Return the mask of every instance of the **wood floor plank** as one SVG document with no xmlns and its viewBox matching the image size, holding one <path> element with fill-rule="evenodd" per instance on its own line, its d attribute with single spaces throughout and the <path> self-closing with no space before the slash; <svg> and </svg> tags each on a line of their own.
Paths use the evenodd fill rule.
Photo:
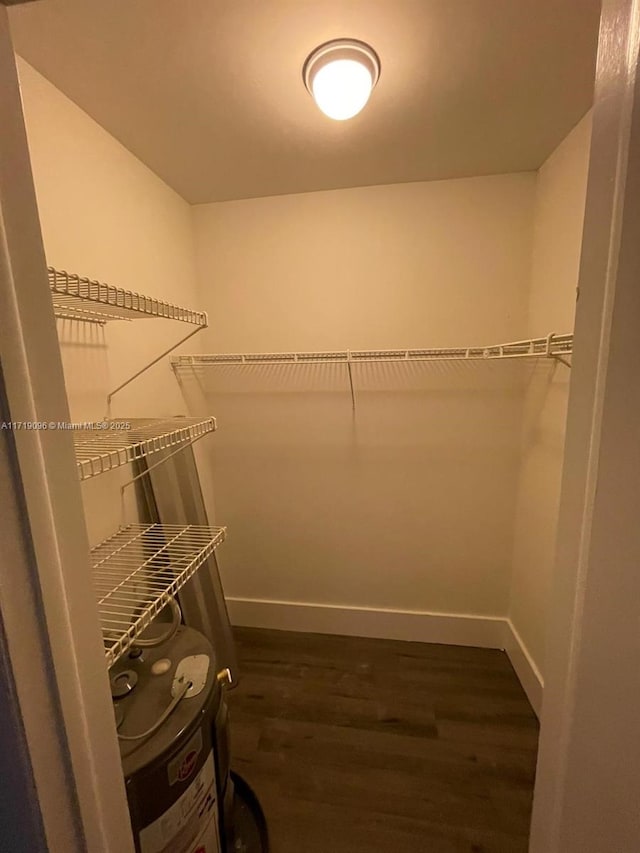
<svg viewBox="0 0 640 853">
<path fill-rule="evenodd" d="M 537 721 L 504 652 L 493 650 L 250 629 L 235 629 L 241 665 L 241 684 L 227 696 L 231 711 L 234 766 L 255 789 L 262 802 L 270 828 L 273 853 L 423 853 L 526 853 L 538 734 Z"/>
</svg>

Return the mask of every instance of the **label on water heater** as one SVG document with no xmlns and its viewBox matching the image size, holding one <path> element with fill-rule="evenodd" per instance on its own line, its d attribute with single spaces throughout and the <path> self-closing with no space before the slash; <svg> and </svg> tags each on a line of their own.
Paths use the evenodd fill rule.
<svg viewBox="0 0 640 853">
<path fill-rule="evenodd" d="M 141 853 L 220 853 L 216 800 L 215 777 L 213 755 L 211 751 L 205 763 L 189 787 L 174 804 L 155 821 L 140 832 L 139 839 Z"/>
<path fill-rule="evenodd" d="M 167 768 L 168 780 L 170 785 L 174 785 L 178 782 L 185 782 L 194 770 L 203 747 L 202 731 L 199 728 L 196 733 L 183 750 L 168 764 Z"/>
</svg>

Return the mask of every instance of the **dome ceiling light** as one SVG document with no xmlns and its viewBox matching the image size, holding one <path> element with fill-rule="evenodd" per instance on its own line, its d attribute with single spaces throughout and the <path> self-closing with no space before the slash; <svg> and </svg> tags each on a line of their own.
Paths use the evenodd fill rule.
<svg viewBox="0 0 640 853">
<path fill-rule="evenodd" d="M 351 39 L 338 39 L 326 43 L 315 49 L 306 60 L 303 67 L 303 78 L 306 87 L 323 113 L 334 120 L 346 120 L 355 116 L 364 108 L 379 78 L 380 72 L 380 61 L 374 50 L 366 43 Z"/>
</svg>

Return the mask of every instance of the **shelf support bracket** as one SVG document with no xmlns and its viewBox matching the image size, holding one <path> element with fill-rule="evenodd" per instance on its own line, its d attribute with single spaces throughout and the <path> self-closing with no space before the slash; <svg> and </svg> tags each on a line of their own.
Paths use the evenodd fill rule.
<svg viewBox="0 0 640 853">
<path fill-rule="evenodd" d="M 551 333 L 547 336 L 546 343 L 546 356 L 560 362 L 566 366 L 571 370 L 571 362 L 564 358 L 559 354 L 552 351 L 552 346 L 555 333 Z"/>
<path fill-rule="evenodd" d="M 348 373 L 352 403 L 352 409 L 355 413 L 356 408 L 356 404 L 352 372 L 352 366 L 351 351 L 347 351 L 347 362 Z"/>
<path fill-rule="evenodd" d="M 111 401 L 115 395 L 153 366 L 193 336 L 205 328 L 207 326 L 199 326 L 182 338 L 143 367 L 110 392 L 107 396 L 107 413 L 106 417 L 109 418 L 111 413 Z"/>
<path fill-rule="evenodd" d="M 555 360 L 560 362 L 566 366 L 570 369 L 572 368 L 571 362 L 559 355 L 555 354 L 553 357 Z"/>
<path fill-rule="evenodd" d="M 125 502 L 124 498 L 126 489 L 143 477 L 147 476 L 155 469 L 163 465 L 174 456 L 193 446 L 197 442 L 209 433 L 204 433 L 199 435 L 172 451 L 166 456 L 160 460 L 150 465 L 147 465 L 143 471 L 133 477 L 122 485 L 120 489 L 121 511 L 121 515 L 123 526 L 125 523 Z M 149 457 L 142 457 L 146 461 Z"/>
</svg>

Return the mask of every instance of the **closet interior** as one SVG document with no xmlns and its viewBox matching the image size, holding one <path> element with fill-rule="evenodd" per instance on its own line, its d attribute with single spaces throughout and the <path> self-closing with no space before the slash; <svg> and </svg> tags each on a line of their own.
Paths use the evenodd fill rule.
<svg viewBox="0 0 640 853">
<path fill-rule="evenodd" d="M 266 850 L 262 810 L 275 852 L 327 850 L 399 849 L 413 831 L 414 849 L 526 851 L 537 732 L 544 688 L 546 646 L 588 164 L 599 4 L 464 3 L 467 26 L 457 29 L 443 4 L 312 2 L 168 3 L 43 0 L 11 9 L 10 20 L 42 234 L 70 413 L 101 635 L 114 697 L 138 696 L 129 681 L 144 655 L 159 672 L 178 641 L 188 658 L 214 656 L 200 687 L 231 707 L 231 758 L 227 728 L 210 736 L 213 762 L 195 770 L 222 803 L 213 829 L 161 848 L 159 817 L 130 798 L 166 797 L 161 782 L 139 782 L 154 739 L 123 755 L 136 851 Z M 334 124 L 319 112 L 303 85 L 299 61 L 316 45 L 346 34 L 369 41 L 380 55 L 380 78 L 361 116 Z M 340 783 L 367 799 L 356 772 L 380 777 L 383 793 L 370 796 L 378 826 L 364 826 L 367 806 L 329 792 L 331 773 L 313 775 L 322 756 L 304 752 L 308 726 L 326 712 L 326 758 Z M 220 776 L 234 778 L 241 808 L 255 815 L 241 847 L 233 848 L 231 811 Z M 298 751 L 311 779 L 285 780 L 286 749 Z M 198 677 L 172 673 L 171 704 L 191 695 Z M 479 763 L 470 777 L 463 768 L 430 783 L 455 753 Z M 467 49 L 471 58 L 453 73 L 436 42 L 455 33 L 451 64 Z M 323 810 L 343 828 L 344 848 L 316 818 Z M 379 742 L 344 740 L 350 730 L 384 732 Z M 424 737 L 442 751 L 420 763 L 421 745 Z M 135 706 L 136 731 L 158 722 Z M 202 625 L 219 619 L 225 648 Z M 398 771 L 380 757 L 397 749 L 401 756 Z M 416 805 L 423 784 L 432 802 Z M 187 632 L 205 635 L 204 652 Z M 386 686 L 386 659 L 397 683 Z M 154 697 L 155 717 L 169 703 Z M 229 623 L 240 646 L 237 663 Z"/>
</svg>

